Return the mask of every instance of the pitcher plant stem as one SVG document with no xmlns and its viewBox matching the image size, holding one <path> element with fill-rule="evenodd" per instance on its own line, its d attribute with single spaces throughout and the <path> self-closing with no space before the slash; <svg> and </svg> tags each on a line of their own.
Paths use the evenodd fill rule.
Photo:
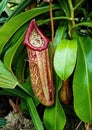
<svg viewBox="0 0 92 130">
<path fill-rule="evenodd" d="M 72 27 L 76 26 L 75 25 L 75 22 L 74 17 L 75 19 L 74 14 L 74 8 L 72 2 L 72 0 L 68 0 L 68 4 L 70 9 L 70 16 L 72 20 Z M 73 28 L 70 33 L 70 37 L 71 39 L 74 31 L 74 30 Z"/>
<path fill-rule="evenodd" d="M 52 0 L 50 0 L 49 6 L 50 4 L 50 14 L 51 28 L 51 39 L 52 43 L 51 56 L 50 60 L 51 68 L 52 77 L 53 77 L 53 63 L 54 49 L 54 25 L 53 18 L 52 5 Z M 52 79 L 52 80 L 53 80 L 54 79 Z"/>
</svg>

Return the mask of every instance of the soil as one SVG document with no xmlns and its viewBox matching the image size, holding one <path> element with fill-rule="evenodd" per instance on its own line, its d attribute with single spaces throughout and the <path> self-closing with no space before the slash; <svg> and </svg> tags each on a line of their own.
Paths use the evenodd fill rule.
<svg viewBox="0 0 92 130">
<path fill-rule="evenodd" d="M 1 119 L 3 120 L 3 124 L 5 125 L 3 125 L 0 123 L 2 125 L 0 129 L 1 130 L 35 130 L 35 128 L 34 128 L 32 120 L 23 112 L 22 111 L 19 107 L 19 112 L 17 113 L 15 113 L 9 103 L 9 98 L 11 97 L 5 96 L 0 96 L 0 119 Z"/>
<path fill-rule="evenodd" d="M 32 120 L 31 121 L 30 117 L 26 116 L 28 115 L 23 112 L 22 111 L 20 108 L 18 113 L 15 113 L 9 103 L 9 97 L 7 96 L 0 96 L 0 118 L 2 118 L 6 120 L 6 125 L 5 125 L 1 128 L 0 129 L 1 130 L 35 130 Z M 64 130 L 85 130 L 85 127 L 83 121 L 82 123 L 75 114 L 74 112 L 72 113 L 71 113 L 67 111 L 65 111 L 67 121 L 65 126 Z M 41 104 L 39 107 L 38 105 L 37 111 L 39 112 L 39 116 L 40 115 L 43 115 L 41 110 L 44 110 L 44 108 Z M 67 105 L 66 107 L 65 105 L 64 110 L 68 110 L 66 109 Z M 69 109 L 72 109 L 71 106 Z M 43 118 L 42 116 L 40 117 Z M 73 110 L 69 110 L 71 111 Z"/>
<path fill-rule="evenodd" d="M 33 125 L 32 120 L 30 119 L 25 118 L 22 111 L 21 110 L 17 113 L 16 113 L 13 111 L 9 112 L 7 116 L 5 117 L 6 121 L 6 125 L 1 128 L 0 130 L 35 130 L 34 126 Z"/>
</svg>

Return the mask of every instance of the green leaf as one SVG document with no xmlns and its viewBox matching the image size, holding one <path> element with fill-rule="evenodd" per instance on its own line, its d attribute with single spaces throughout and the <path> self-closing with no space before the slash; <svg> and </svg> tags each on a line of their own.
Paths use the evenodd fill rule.
<svg viewBox="0 0 92 130">
<path fill-rule="evenodd" d="M 36 129 L 37 130 L 44 130 L 44 128 L 41 120 L 36 109 L 36 107 L 31 97 L 27 97 L 25 100 L 27 104 L 28 109 L 33 122 Z"/>
<path fill-rule="evenodd" d="M 66 33 L 65 32 L 67 28 L 66 24 L 67 26 L 67 22 L 61 22 L 56 31 L 54 41 L 54 47 L 56 48 L 58 44 L 59 44 L 61 40 L 65 38 Z"/>
<path fill-rule="evenodd" d="M 60 5 L 62 8 L 66 16 L 69 16 L 70 13 L 68 5 L 68 2 L 64 0 L 58 0 L 60 4 Z"/>
<path fill-rule="evenodd" d="M 78 7 L 80 10 L 82 3 L 86 0 L 76 0 L 78 1 L 75 0 L 74 2 L 75 8 L 74 6 L 74 10 L 77 9 L 78 11 Z"/>
<path fill-rule="evenodd" d="M 8 17 L 11 15 L 12 11 L 9 7 L 8 4 L 7 4 L 4 9 L 4 10 Z M 6 21 L 8 19 L 7 17 Z"/>
<path fill-rule="evenodd" d="M 13 74 L 5 68 L 4 64 L 0 61 L 0 87 L 4 88 L 8 88 L 12 89 L 16 87 L 16 85 L 20 84 L 19 83 Z"/>
<path fill-rule="evenodd" d="M 24 31 L 24 30 L 26 26 L 23 26 L 22 28 L 17 31 L 8 43 L 8 46 L 5 47 L 7 48 L 3 51 L 5 51 L 4 54 L 5 52 L 4 57 L 4 64 L 7 69 L 8 67 L 8 71 L 9 69 L 12 73 L 13 70 L 17 78 L 21 83 L 24 82 L 24 75 L 25 63 L 27 62 L 23 61 L 26 59 L 24 59 L 26 55 L 25 56 L 25 51 L 23 49 L 24 45 L 23 47 Z M 21 51 L 22 49 L 22 53 Z"/>
<path fill-rule="evenodd" d="M 13 89 L 11 89 L 7 88 L 3 89 L 0 91 L 0 95 L 7 95 L 10 96 L 8 95 L 13 96 L 17 96 L 23 98 L 24 100 L 27 95 L 28 97 L 28 94 L 18 87 L 17 87 Z"/>
<path fill-rule="evenodd" d="M 28 111 L 27 106 L 27 105 L 24 99 L 21 98 L 20 100 L 21 104 L 20 105 L 23 112 L 27 112 Z"/>
<path fill-rule="evenodd" d="M 72 29 L 77 28 L 81 26 L 85 26 L 92 27 L 92 22 L 81 22 L 77 24 L 73 27 L 72 28 Z"/>
<path fill-rule="evenodd" d="M 72 73 L 74 69 L 76 61 L 77 47 L 77 41 L 75 40 L 68 40 L 64 39 L 63 41 L 62 39 L 56 49 L 54 59 L 54 67 L 57 74 L 62 80 L 66 80 Z"/>
<path fill-rule="evenodd" d="M 8 19 L 8 20 L 22 12 L 23 12 L 23 10 L 30 4 L 31 6 L 34 2 L 35 1 L 36 3 L 36 0 L 32 1 L 34 0 L 24 0 L 20 2 L 20 3 L 15 9 Z"/>
<path fill-rule="evenodd" d="M 47 130 L 63 130 L 63 129 L 65 125 L 66 119 L 65 120 L 65 115 L 62 107 L 60 103 L 58 98 L 57 97 L 55 105 L 53 107 L 47 108 L 46 109 L 44 115 L 44 123 Z"/>
<path fill-rule="evenodd" d="M 34 18 L 39 15 L 42 14 L 43 14 L 49 11 L 49 6 L 45 6 L 47 7 L 35 8 L 20 14 L 11 19 L 3 25 L 3 26 L 0 30 L 0 53 L 1 53 L 3 48 L 5 45 L 17 30 L 30 20 L 33 18 Z M 58 9 L 58 6 L 53 5 L 53 9 Z"/>
<path fill-rule="evenodd" d="M 26 72 L 26 76 L 25 74 L 25 68 L 27 72 L 27 70 L 28 69 L 30 68 L 27 68 L 26 67 L 26 62 L 28 62 L 24 60 L 27 58 L 26 47 L 24 50 L 22 44 L 18 49 L 13 59 L 13 63 L 12 63 L 14 67 L 15 69 L 16 67 L 15 72 L 15 74 L 19 81 L 21 81 L 21 83 L 24 83 L 24 80 L 25 76 L 27 77 L 27 73 Z M 21 46 L 22 46 L 22 47 L 21 48 Z M 22 54 L 22 55 L 21 56 L 21 54 Z M 22 58 L 19 58 L 20 57 Z"/>
<path fill-rule="evenodd" d="M 30 85 L 30 83 L 27 83 L 28 81 L 24 83 L 24 85 L 23 86 L 21 84 L 18 84 L 18 86 L 16 86 L 17 87 L 12 89 L 8 87 L 7 89 L 6 87 L 2 87 L 3 89 L 1 89 L 1 91 L 0 91 L 0 95 L 11 95 L 11 96 L 18 96 L 22 98 L 25 99 L 25 97 L 29 96 L 32 97 L 33 100 L 34 100 L 36 105 L 38 104 L 38 101 L 35 96 L 33 96 L 32 92 L 29 91 L 29 89 L 27 89 L 28 88 L 28 84 Z M 29 86 L 30 88 L 31 86 Z M 25 87 L 26 86 L 26 87 Z M 30 90 L 31 90 L 31 89 Z"/>
<path fill-rule="evenodd" d="M 3 11 L 7 3 L 7 0 L 2 0 L 0 3 L 0 16 Z"/>
<path fill-rule="evenodd" d="M 6 119 L 2 117 L 0 117 L 0 127 L 4 126 L 5 124 L 6 126 Z"/>
<path fill-rule="evenodd" d="M 58 92 L 62 84 L 63 83 L 59 80 L 58 84 L 56 85 L 58 85 L 56 93 L 56 99 L 55 97 L 56 100 L 54 106 L 47 108 L 46 109 L 44 113 L 44 123 L 47 130 L 63 130 L 64 127 L 66 122 L 66 118 L 62 107 L 59 100 L 58 96 Z"/>
<path fill-rule="evenodd" d="M 21 35 L 19 39 L 13 47 L 9 48 L 5 54 L 4 59 L 4 64 L 8 69 L 12 71 L 11 65 L 12 65 L 13 58 L 19 46 L 22 42 L 23 40 L 24 34 L 22 34 L 22 37 Z M 20 58 L 20 57 L 19 56 L 19 58 Z"/>
<path fill-rule="evenodd" d="M 74 103 L 74 108 L 77 115 L 82 121 L 87 122 L 92 122 L 92 39 L 90 37 L 86 36 L 77 36 L 78 42 L 78 56 L 77 63 L 74 75 L 73 83 L 73 87 Z"/>
</svg>

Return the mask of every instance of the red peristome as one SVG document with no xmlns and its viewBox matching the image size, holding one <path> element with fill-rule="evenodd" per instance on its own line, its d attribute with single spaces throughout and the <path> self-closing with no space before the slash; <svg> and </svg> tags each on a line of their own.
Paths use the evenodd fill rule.
<svg viewBox="0 0 92 130">
<path fill-rule="evenodd" d="M 39 51 L 43 50 L 47 48 L 48 44 L 50 41 L 41 31 L 37 26 L 34 18 L 30 23 L 28 28 L 26 32 L 26 34 L 24 40 L 24 44 L 27 45 L 28 48 Z M 44 45 L 40 47 L 36 47 L 31 44 L 30 41 L 30 36 L 33 30 L 34 30 L 40 35 L 44 42 Z"/>
</svg>

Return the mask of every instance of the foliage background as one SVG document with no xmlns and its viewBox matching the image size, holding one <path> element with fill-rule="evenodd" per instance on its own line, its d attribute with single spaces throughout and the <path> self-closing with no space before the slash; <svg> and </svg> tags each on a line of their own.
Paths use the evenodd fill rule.
<svg viewBox="0 0 92 130">
<path fill-rule="evenodd" d="M 0 3 L 0 88 L 1 86 L 0 93 L 2 95 L 11 95 L 20 97 L 21 102 L 21 106 L 23 110 L 27 110 L 32 118 L 34 125 L 37 130 L 43 130 L 45 125 L 47 130 L 63 130 L 65 126 L 67 118 L 66 113 L 68 113 L 70 117 L 72 115 L 69 113 L 74 113 L 74 116 L 79 118 L 82 122 L 90 124 L 92 121 L 92 86 L 91 88 L 92 77 L 92 28 L 91 30 L 92 24 L 92 12 L 91 8 L 90 1 L 86 0 L 63 0 L 53 1 L 52 7 L 53 11 L 53 17 L 55 29 L 54 44 L 54 57 L 53 62 L 54 74 L 55 96 L 55 104 L 51 107 L 45 107 L 45 108 L 42 120 L 38 114 L 37 107 L 39 102 L 36 98 L 33 93 L 32 88 L 29 77 L 29 71 L 27 59 L 27 54 L 25 46 L 23 44 L 24 36 L 27 28 L 31 20 L 31 19 L 35 18 L 38 25 L 51 40 L 51 31 L 49 9 L 50 11 L 49 3 L 42 2 L 41 0 L 38 4 L 36 0 L 24 0 L 20 1 L 8 0 L 1 0 Z M 58 94 L 61 88 L 63 81 L 64 81 L 71 76 L 72 78 L 71 84 L 70 88 L 72 92 L 72 100 L 68 105 L 64 105 L 59 99 Z M 49 47 L 49 53 L 51 50 Z M 60 63 L 57 62 L 60 61 Z"/>
</svg>

